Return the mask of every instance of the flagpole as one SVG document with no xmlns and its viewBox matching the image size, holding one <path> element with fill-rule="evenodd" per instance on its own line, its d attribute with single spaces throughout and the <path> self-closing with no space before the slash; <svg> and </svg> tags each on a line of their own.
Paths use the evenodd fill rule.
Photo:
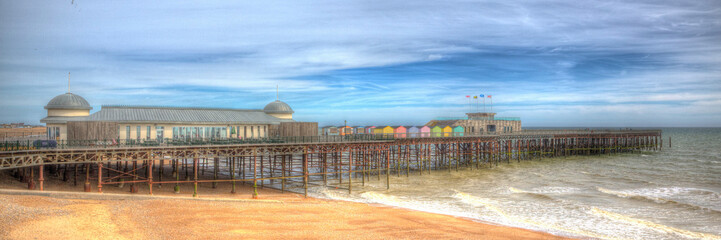
<svg viewBox="0 0 721 240">
<path fill-rule="evenodd" d="M 480 111 L 479 110 L 479 104 L 477 98 L 476 100 L 476 112 Z"/>
</svg>

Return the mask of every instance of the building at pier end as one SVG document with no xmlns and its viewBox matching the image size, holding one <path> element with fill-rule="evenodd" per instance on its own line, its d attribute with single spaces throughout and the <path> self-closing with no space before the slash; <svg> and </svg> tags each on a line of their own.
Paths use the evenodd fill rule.
<svg viewBox="0 0 721 240">
<path fill-rule="evenodd" d="M 144 140 L 181 139 L 185 140 L 204 139 L 220 139 L 235 138 L 240 139 L 261 138 L 279 135 L 278 127 L 283 123 L 295 123 L 292 108 L 285 102 L 278 100 L 269 103 L 262 109 L 242 109 L 220 108 L 142 106 L 108 105 L 103 105 L 99 111 L 91 114 L 92 106 L 82 97 L 72 93 L 66 93 L 54 97 L 45 107 L 48 115 L 39 122 L 46 124 L 48 139 L 57 140 L 98 140 L 107 139 L 130 140 Z"/>
<path fill-rule="evenodd" d="M 517 117 L 496 117 L 496 113 L 486 112 L 476 112 L 474 113 L 466 113 L 466 117 L 456 117 L 458 118 L 449 117 L 445 118 L 441 117 L 434 119 L 424 125 L 432 128 L 438 125 L 440 128 L 449 127 L 454 128 L 459 126 L 463 128 L 463 133 L 467 135 L 495 134 L 520 132 L 522 129 L 521 120 Z"/>
</svg>

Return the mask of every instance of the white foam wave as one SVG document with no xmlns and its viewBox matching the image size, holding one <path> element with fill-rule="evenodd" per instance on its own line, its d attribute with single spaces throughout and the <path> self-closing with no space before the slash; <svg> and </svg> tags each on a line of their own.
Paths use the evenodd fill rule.
<svg viewBox="0 0 721 240">
<path fill-rule="evenodd" d="M 704 239 L 709 239 L 720 240 L 721 237 L 712 234 L 695 232 L 677 228 L 672 227 L 661 224 L 655 223 L 650 221 L 638 219 L 627 216 L 617 213 L 606 211 L 594 207 L 590 210 L 592 214 L 616 221 L 624 222 L 645 227 L 661 232 L 665 232 L 689 238 Z"/>
<path fill-rule="evenodd" d="M 540 222 L 515 216 L 507 213 L 499 207 L 492 200 L 479 197 L 458 191 L 452 196 L 458 199 L 462 202 L 477 207 L 483 207 L 514 223 L 544 228 L 550 230 L 554 230 L 562 232 L 570 233 L 588 237 L 604 239 L 623 239 L 615 237 L 604 235 L 580 229 L 573 229 L 561 226 L 551 223 Z"/>
<path fill-rule="evenodd" d="M 679 199 L 691 200 L 701 198 L 705 195 L 709 195 L 707 197 L 703 198 L 704 202 L 710 203 L 712 204 L 721 202 L 721 199 L 718 198 L 718 194 L 714 192 L 706 190 L 693 188 L 680 188 L 676 187 L 668 188 L 646 188 L 621 191 L 612 190 L 600 187 L 596 187 L 598 191 L 604 193 L 624 198 L 647 200 L 661 204 L 674 204 L 690 208 L 706 210 L 714 212 L 720 212 L 720 210 L 709 207 L 698 205 L 694 203 L 688 203 L 679 201 Z"/>
</svg>

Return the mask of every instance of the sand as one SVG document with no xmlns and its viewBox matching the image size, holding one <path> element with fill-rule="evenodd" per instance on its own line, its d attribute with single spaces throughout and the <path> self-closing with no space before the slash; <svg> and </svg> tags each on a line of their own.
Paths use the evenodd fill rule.
<svg viewBox="0 0 721 240">
<path fill-rule="evenodd" d="M 219 184 L 215 190 L 210 183 L 201 184 L 199 199 L 192 199 L 191 185 L 184 186 L 181 194 L 174 194 L 169 186 L 154 189 L 154 196 L 147 194 L 147 184 L 142 185 L 138 194 L 127 194 L 129 187 L 105 186 L 102 193 L 82 193 L 82 187 L 59 181 L 50 181 L 45 187 L 48 196 L 29 195 L 40 191 L 26 191 L 26 185 L 4 175 L 0 178 L 0 209 L 0 239 L 564 239 L 554 235 L 522 229 L 481 223 L 462 218 L 369 204 L 309 198 L 304 199 L 302 195 L 261 188 L 259 201 L 251 199 L 251 187 L 239 185 L 237 194 L 229 194 L 230 184 Z"/>
</svg>

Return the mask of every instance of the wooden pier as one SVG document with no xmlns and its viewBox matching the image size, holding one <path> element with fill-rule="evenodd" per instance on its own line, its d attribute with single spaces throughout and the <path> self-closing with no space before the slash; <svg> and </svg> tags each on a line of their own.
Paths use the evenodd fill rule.
<svg viewBox="0 0 721 240">
<path fill-rule="evenodd" d="M 62 172 L 59 177 L 66 181 L 85 185 L 85 191 L 95 190 L 101 193 L 104 186 L 110 185 L 129 184 L 131 193 L 138 192 L 138 184 L 147 184 L 151 195 L 155 184 L 175 185 L 177 192 L 179 184 L 192 184 L 194 188 L 193 197 L 198 195 L 198 184 L 210 184 L 214 188 L 220 182 L 231 182 L 231 189 L 227 190 L 235 194 L 236 184 L 247 184 L 256 189 L 260 186 L 299 193 L 307 195 L 309 186 L 330 186 L 352 192 L 354 187 L 362 186 L 371 181 L 383 181 L 388 189 L 392 186 L 390 175 L 403 176 L 431 174 L 439 170 L 452 171 L 489 168 L 499 164 L 554 157 L 624 153 L 639 151 L 660 151 L 662 146 L 661 130 L 646 130 L 642 131 L 607 131 L 539 132 L 494 136 L 439 137 L 433 138 L 405 138 L 383 141 L 322 142 L 285 144 L 259 144 L 141 147 L 52 149 L 0 152 L 0 171 L 10 171 L 21 181 L 27 183 L 29 189 L 43 190 L 47 171 Z M 257 191 L 253 191 L 253 197 L 257 198 Z"/>
</svg>

